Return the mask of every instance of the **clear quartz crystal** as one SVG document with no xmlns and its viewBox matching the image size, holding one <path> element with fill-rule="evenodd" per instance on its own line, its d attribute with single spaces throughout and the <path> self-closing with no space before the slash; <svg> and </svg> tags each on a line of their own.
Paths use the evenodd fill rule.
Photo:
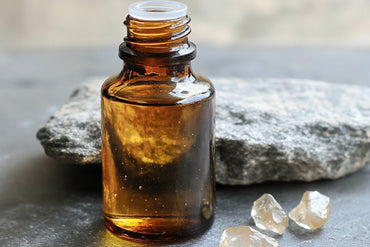
<svg viewBox="0 0 370 247">
<path fill-rule="evenodd" d="M 317 229 L 321 227 L 328 221 L 331 211 L 331 205 L 330 198 L 316 191 L 306 191 L 303 195 L 301 202 L 293 209 L 290 211 L 289 216 L 297 224 L 302 227 L 309 230 L 313 230 Z"/>
<path fill-rule="evenodd" d="M 280 247 L 279 243 L 275 239 L 268 236 L 248 226 L 238 226 L 226 228 L 223 232 L 221 236 L 221 240 L 219 246 L 220 247 Z"/>
<path fill-rule="evenodd" d="M 254 202 L 252 208 L 251 215 L 257 227 L 261 228 L 260 229 L 272 231 L 276 233 L 281 234 L 285 231 L 288 225 L 288 218 L 285 212 L 278 202 L 274 198 L 271 194 L 264 194 L 258 199 Z"/>
</svg>

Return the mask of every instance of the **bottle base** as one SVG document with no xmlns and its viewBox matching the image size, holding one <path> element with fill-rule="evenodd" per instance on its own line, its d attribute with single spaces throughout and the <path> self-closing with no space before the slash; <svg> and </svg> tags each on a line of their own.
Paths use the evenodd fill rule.
<svg viewBox="0 0 370 247">
<path fill-rule="evenodd" d="M 136 242 L 149 244 L 164 243 L 172 243 L 185 241 L 188 239 L 196 237 L 202 234 L 209 229 L 213 222 L 214 218 L 212 215 L 209 219 L 202 219 L 191 217 L 117 217 L 113 217 L 105 215 L 104 218 L 105 224 L 108 229 L 117 236 L 124 239 Z"/>
</svg>

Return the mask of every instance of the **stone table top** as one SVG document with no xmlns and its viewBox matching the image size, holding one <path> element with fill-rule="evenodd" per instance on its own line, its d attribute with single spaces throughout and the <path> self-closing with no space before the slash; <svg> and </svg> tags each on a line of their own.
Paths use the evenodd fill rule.
<svg viewBox="0 0 370 247">
<path fill-rule="evenodd" d="M 117 48 L 49 51 L 39 52 L 0 52 L 0 128 L 2 132 L 0 142 L 0 246 L 133 246 L 133 244 L 121 240 L 112 235 L 105 229 L 102 218 L 101 183 L 101 171 L 99 166 L 86 167 L 60 163 L 47 157 L 35 136 L 36 132 L 46 121 L 51 114 L 66 102 L 72 90 L 84 79 L 94 76 L 106 76 L 120 71 L 121 63 L 117 56 Z M 335 181 L 321 181 L 310 183 L 268 183 L 245 186 L 217 186 L 217 203 L 215 223 L 207 233 L 200 237 L 174 246 L 217 246 L 223 229 L 227 227 L 247 224 L 253 226 L 250 214 L 253 201 L 265 193 L 271 193 L 288 212 L 299 202 L 304 191 L 309 190 L 318 190 L 332 199 L 332 214 L 328 223 L 320 230 L 310 233 L 297 232 L 291 227 L 278 239 L 281 246 L 368 246 L 370 242 L 370 165 L 358 172 Z M 233 76 L 245 78 L 287 77 L 329 81 L 334 83 L 363 85 L 370 86 L 370 49 L 308 48 L 265 48 L 233 49 L 205 47 L 199 46 L 198 58 L 194 62 L 194 69 L 211 77 L 222 77 Z"/>
</svg>

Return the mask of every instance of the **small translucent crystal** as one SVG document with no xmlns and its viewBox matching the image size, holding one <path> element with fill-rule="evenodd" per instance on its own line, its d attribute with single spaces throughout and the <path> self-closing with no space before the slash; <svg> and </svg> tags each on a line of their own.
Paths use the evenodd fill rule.
<svg viewBox="0 0 370 247">
<path fill-rule="evenodd" d="M 271 194 L 264 194 L 258 199 L 254 202 L 252 208 L 251 215 L 257 227 L 261 228 L 260 229 L 272 231 L 276 233 L 281 234 L 285 231 L 288 225 L 288 218 L 285 212 L 278 202 L 274 198 Z"/>
<path fill-rule="evenodd" d="M 221 236 L 221 240 L 219 246 L 220 247 L 280 247 L 279 243 L 275 239 L 268 236 L 248 226 L 238 226 L 226 228 L 223 232 Z"/>
<path fill-rule="evenodd" d="M 293 209 L 290 211 L 289 216 L 297 224 L 302 227 L 309 230 L 313 230 L 317 229 L 321 227 L 328 221 L 331 211 L 331 207 L 330 198 L 316 191 L 306 191 L 303 195 L 301 202 Z"/>
</svg>

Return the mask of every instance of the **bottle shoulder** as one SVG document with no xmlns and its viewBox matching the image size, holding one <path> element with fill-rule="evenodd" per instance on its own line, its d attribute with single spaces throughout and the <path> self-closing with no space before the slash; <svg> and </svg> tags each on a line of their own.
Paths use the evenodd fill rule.
<svg viewBox="0 0 370 247">
<path fill-rule="evenodd" d="M 121 74 L 114 75 L 108 78 L 104 83 L 102 87 L 102 96 L 111 100 L 120 101 L 131 104 L 148 105 L 175 105 L 190 104 L 202 101 L 206 101 L 211 99 L 214 97 L 215 91 L 214 87 L 210 80 L 206 77 L 196 73 L 193 73 L 187 76 L 181 77 L 149 76 L 139 76 L 128 79 L 124 78 Z"/>
</svg>

